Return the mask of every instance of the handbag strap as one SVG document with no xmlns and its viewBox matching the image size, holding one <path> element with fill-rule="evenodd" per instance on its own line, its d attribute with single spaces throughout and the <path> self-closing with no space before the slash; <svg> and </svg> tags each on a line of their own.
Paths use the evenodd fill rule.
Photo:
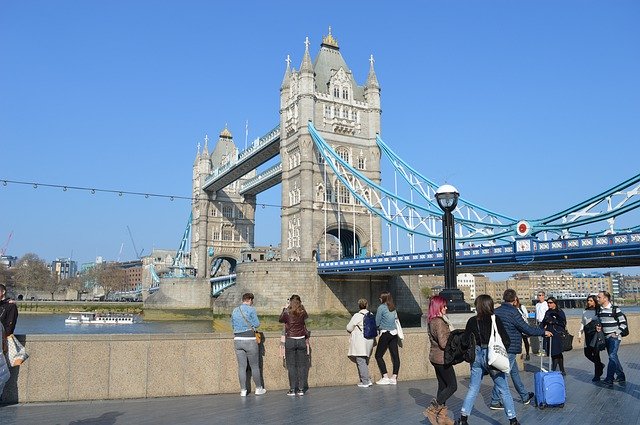
<svg viewBox="0 0 640 425">
<path fill-rule="evenodd" d="M 241 308 L 241 306 L 239 306 L 237 307 L 240 312 L 240 313 L 247 324 L 255 333 L 256 331 L 255 329 L 247 319 L 243 312 Z"/>
</svg>

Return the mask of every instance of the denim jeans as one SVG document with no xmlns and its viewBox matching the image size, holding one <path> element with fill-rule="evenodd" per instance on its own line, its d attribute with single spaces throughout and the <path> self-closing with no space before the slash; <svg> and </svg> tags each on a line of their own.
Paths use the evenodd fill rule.
<svg viewBox="0 0 640 425">
<path fill-rule="evenodd" d="M 510 375 L 515 388 L 524 404 L 527 399 L 529 394 L 524 385 L 520 377 L 519 372 L 516 361 L 516 354 L 508 353 L 508 357 L 510 362 L 510 369 L 511 367 Z M 491 404 L 497 404 L 500 400 L 499 392 L 495 385 L 492 392 Z"/>
<path fill-rule="evenodd" d="M 608 355 L 609 359 L 607 368 L 606 381 L 612 382 L 616 373 L 619 379 L 625 379 L 623 369 L 618 357 L 618 351 L 621 340 L 616 337 L 606 337 L 606 348 Z"/>
<path fill-rule="evenodd" d="M 290 338 L 286 338 L 285 345 L 285 349 L 286 363 L 288 371 L 289 384 L 291 390 L 300 391 L 306 391 L 308 388 L 308 379 L 309 359 L 307 353 L 306 340 L 303 338 L 298 339 Z"/>
<path fill-rule="evenodd" d="M 462 406 L 461 410 L 461 414 L 468 417 L 471 413 L 476 398 L 479 392 L 483 375 L 486 374 L 490 375 L 494 383 L 494 387 L 497 388 L 503 403 L 505 409 L 505 413 L 508 419 L 512 419 L 516 417 L 516 413 L 513 399 L 510 393 L 505 373 L 496 370 L 487 366 L 487 348 L 482 348 L 476 345 L 476 354 L 474 363 L 471 366 L 471 371 L 469 389 Z"/>
<path fill-rule="evenodd" d="M 263 386 L 261 376 L 261 372 L 259 366 L 259 347 L 254 337 L 250 340 L 234 340 L 234 344 L 238 365 L 238 376 L 241 389 L 244 390 L 248 389 L 249 383 L 247 379 L 247 364 L 249 365 L 256 389 Z"/>
</svg>

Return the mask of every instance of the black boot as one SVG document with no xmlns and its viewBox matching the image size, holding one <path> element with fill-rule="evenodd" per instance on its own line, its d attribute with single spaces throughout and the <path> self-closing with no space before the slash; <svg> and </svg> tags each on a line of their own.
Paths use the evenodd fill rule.
<svg viewBox="0 0 640 425">
<path fill-rule="evenodd" d="M 520 424 L 517 419 L 518 418 L 513 418 L 511 419 L 510 420 L 509 425 L 520 425 Z"/>
<path fill-rule="evenodd" d="M 552 358 L 552 365 L 551 370 L 555 372 L 558 366 L 558 359 L 554 358 Z"/>
<path fill-rule="evenodd" d="M 455 421 L 455 424 L 453 425 L 468 425 L 467 418 L 468 420 L 468 417 L 463 415 L 461 415 L 459 419 Z"/>
<path fill-rule="evenodd" d="M 564 360 L 562 357 L 558 359 L 558 364 L 561 372 L 563 376 L 566 376 L 566 373 L 564 367 Z"/>
</svg>

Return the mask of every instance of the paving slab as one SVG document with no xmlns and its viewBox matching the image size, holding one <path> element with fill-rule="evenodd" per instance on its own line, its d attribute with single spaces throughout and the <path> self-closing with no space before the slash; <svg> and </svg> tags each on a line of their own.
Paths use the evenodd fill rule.
<svg viewBox="0 0 640 425">
<path fill-rule="evenodd" d="M 236 394 L 79 402 L 18 404 L 0 407 L 0 425 L 50 425 L 181 424 L 358 424 L 383 423 L 389 424 L 428 423 L 422 412 L 434 396 L 437 388 L 436 379 L 417 381 L 399 381 L 397 386 L 374 386 L 365 389 L 351 386 L 313 388 L 304 396 L 289 397 L 282 391 L 268 391 L 265 395 L 242 397 Z M 592 364 L 583 356 L 582 349 L 577 348 L 565 354 L 567 398 L 564 408 L 541 409 L 516 402 L 517 415 L 522 424 L 577 425 L 581 424 L 640 425 L 640 344 L 621 346 L 620 355 L 627 378 L 626 385 L 615 384 L 611 390 L 592 383 Z M 474 425 L 509 423 L 503 412 L 488 409 L 492 387 L 490 378 L 486 376 L 469 422 Z M 469 384 L 468 378 L 461 378 L 456 392 L 448 402 L 449 408 L 458 414 Z M 533 373 L 539 369 L 539 357 L 532 356 L 521 375 L 527 388 L 533 391 Z M 602 357 L 606 364 L 606 351 Z"/>
</svg>

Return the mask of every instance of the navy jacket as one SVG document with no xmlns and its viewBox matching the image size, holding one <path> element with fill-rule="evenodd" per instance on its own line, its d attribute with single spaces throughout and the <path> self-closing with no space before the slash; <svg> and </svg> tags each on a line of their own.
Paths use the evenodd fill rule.
<svg viewBox="0 0 640 425">
<path fill-rule="evenodd" d="M 522 352 L 522 334 L 530 336 L 540 336 L 544 335 L 544 329 L 530 326 L 526 323 L 519 310 L 511 304 L 505 302 L 499 307 L 495 309 L 496 316 L 500 318 L 505 329 L 510 339 L 511 343 L 508 348 L 508 353 L 513 354 L 518 354 Z"/>
</svg>

